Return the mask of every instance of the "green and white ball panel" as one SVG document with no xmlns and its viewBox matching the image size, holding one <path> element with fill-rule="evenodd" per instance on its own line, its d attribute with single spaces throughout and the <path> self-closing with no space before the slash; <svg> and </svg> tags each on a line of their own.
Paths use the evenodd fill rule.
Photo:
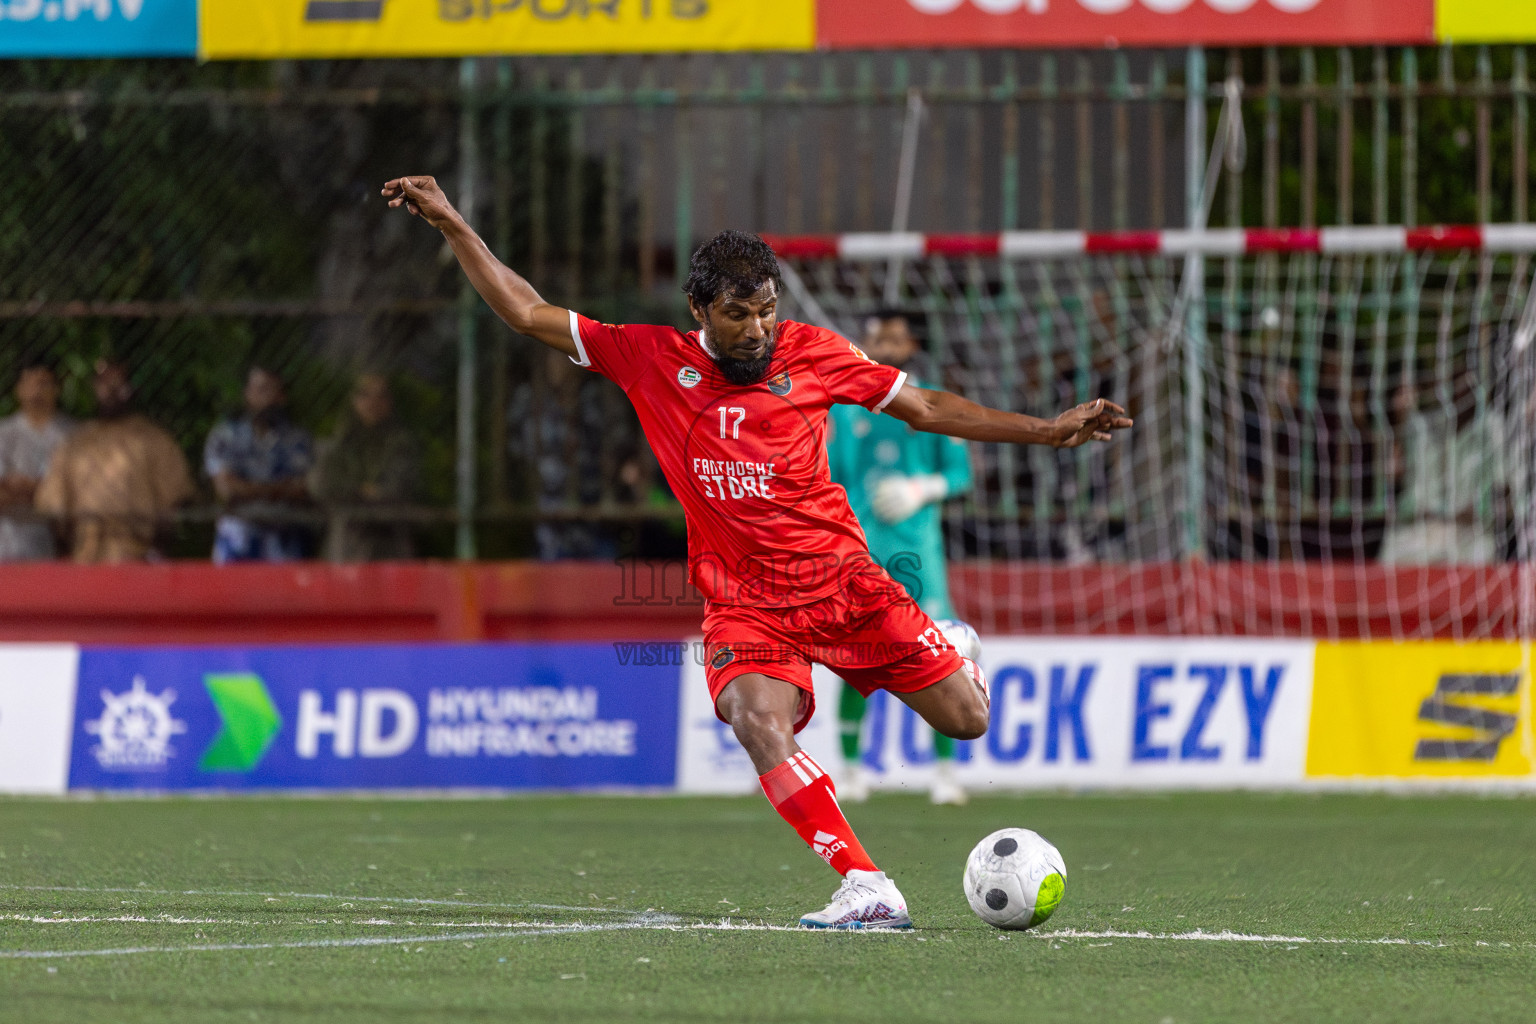
<svg viewBox="0 0 1536 1024">
<path fill-rule="evenodd" d="M 1035 832 L 1019 828 L 1006 828 L 993 833 L 977 844 L 967 860 L 964 881 L 967 898 L 973 910 L 983 921 L 1001 929 L 1020 930 L 1035 926 L 1048 919 L 1063 899 L 1067 872 L 1060 852 Z"/>
<path fill-rule="evenodd" d="M 1062 900 L 1065 889 L 1065 881 L 1063 875 L 1053 872 L 1045 876 L 1038 886 L 1033 915 L 1026 927 L 1033 927 L 1048 919 Z"/>
</svg>

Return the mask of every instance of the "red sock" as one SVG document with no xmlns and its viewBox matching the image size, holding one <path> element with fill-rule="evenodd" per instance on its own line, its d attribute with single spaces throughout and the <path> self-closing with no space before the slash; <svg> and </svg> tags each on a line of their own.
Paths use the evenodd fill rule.
<svg viewBox="0 0 1536 1024">
<path fill-rule="evenodd" d="M 854 834 L 837 803 L 831 779 L 807 753 L 799 751 L 786 761 L 760 777 L 760 782 L 771 804 L 811 848 L 840 874 L 846 875 L 849 870 L 878 870 Z"/>
</svg>

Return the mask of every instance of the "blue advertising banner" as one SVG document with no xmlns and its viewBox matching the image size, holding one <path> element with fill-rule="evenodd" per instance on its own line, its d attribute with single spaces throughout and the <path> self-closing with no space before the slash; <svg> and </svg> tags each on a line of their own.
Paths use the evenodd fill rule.
<svg viewBox="0 0 1536 1024">
<path fill-rule="evenodd" d="M 678 665 L 622 661 L 614 646 L 594 644 L 236 648 L 84 648 L 81 653 L 69 779 L 70 789 L 165 790 L 214 789 L 375 789 L 426 787 L 577 789 L 672 786 L 676 778 Z"/>
<path fill-rule="evenodd" d="M 195 56 L 197 47 L 198 0 L 0 0 L 0 57 Z"/>
</svg>

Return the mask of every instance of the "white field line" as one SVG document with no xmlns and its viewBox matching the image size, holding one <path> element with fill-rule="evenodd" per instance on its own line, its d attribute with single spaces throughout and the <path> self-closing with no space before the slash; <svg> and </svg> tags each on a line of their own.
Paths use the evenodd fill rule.
<svg viewBox="0 0 1536 1024">
<path fill-rule="evenodd" d="M 1448 949 L 1448 944 L 1438 941 L 1395 938 L 1362 939 L 1305 937 L 1277 935 L 1262 935 L 1229 931 L 1209 932 L 1201 930 L 1179 933 L 1157 933 L 1146 931 L 1131 932 L 1114 930 L 1092 931 L 1073 929 L 1064 929 L 1047 932 L 1029 932 L 1030 937 L 1049 940 L 1062 939 L 1123 939 L 1283 944 L 1422 946 Z"/>
<path fill-rule="evenodd" d="M 410 938 L 359 938 L 281 943 L 152 947 L 74 952 L 30 951 L 0 951 L 1 958 L 105 955 L 148 952 L 209 951 L 280 948 L 320 948 L 456 940 L 463 941 L 500 936 L 536 935 L 627 930 L 683 931 L 694 930 L 781 932 L 820 934 L 819 930 L 722 919 L 717 922 L 684 923 L 675 915 L 600 907 L 530 903 L 486 903 L 445 899 L 260 891 L 186 890 L 110 887 L 27 886 L 0 884 L 0 890 L 97 894 L 116 894 L 320 900 L 393 906 L 435 906 L 472 909 L 530 909 L 592 914 L 628 915 L 630 920 L 605 924 L 561 924 L 538 922 L 413 922 L 372 918 L 348 922 L 332 919 L 307 919 L 304 924 L 346 924 L 371 926 L 498 929 L 493 931 Z M 1253 934 L 1228 930 L 1172 932 L 1061 929 L 1026 933 L 1032 938 L 1049 940 L 1076 939 L 1191 941 L 1299 945 L 1367 945 L 1448 948 L 1449 944 L 1440 941 L 1397 938 L 1360 939 Z M 11 915 L 0 918 L 31 923 L 113 923 L 254 925 L 266 923 L 247 920 L 125 916 L 69 918 Z M 859 934 L 886 933 L 897 930 L 873 929 Z"/>
<path fill-rule="evenodd" d="M 180 953 L 372 947 L 481 940 L 494 938 L 627 930 L 655 927 L 636 921 L 588 925 L 567 925 L 523 931 L 475 932 L 398 937 L 366 937 L 284 942 L 125 947 L 91 950 L 0 950 L 0 959 L 62 959 L 83 957 L 132 955 L 152 953 Z"/>
<path fill-rule="evenodd" d="M 858 933 L 824 931 L 760 923 L 739 923 L 726 919 L 716 922 L 680 924 L 639 915 L 631 921 L 596 924 L 553 925 L 492 932 L 457 932 L 450 934 L 396 937 L 364 937 L 284 942 L 122 947 L 90 950 L 0 950 L 0 959 L 63 959 L 85 957 L 133 955 L 155 953 L 232 952 L 292 949 L 355 948 L 485 940 L 500 938 L 638 930 L 683 932 L 693 930 L 773 932 L 789 932 L 803 934 L 915 934 L 908 930 L 877 929 Z"/>
<path fill-rule="evenodd" d="M 128 916 L 93 916 L 51 917 L 11 914 L 0 916 L 0 920 L 39 924 L 134 923 L 157 925 L 290 926 L 295 924 L 382 927 L 423 927 L 445 929 L 485 929 L 526 931 L 536 933 L 559 931 L 576 927 L 568 923 L 533 921 L 512 921 L 424 922 L 373 918 L 348 921 L 339 919 L 270 920 L 266 921 L 231 918 L 195 918 Z M 1281 944 L 1420 946 L 1448 949 L 1448 944 L 1437 941 L 1395 938 L 1351 939 L 1252 934 L 1226 930 L 1215 932 L 1201 930 L 1179 933 L 1159 933 L 1139 931 L 1065 929 L 1048 932 L 1030 932 L 1029 937 L 1048 940 L 1069 939 L 1123 939 Z M 717 922 L 684 923 L 673 915 L 638 915 L 625 926 L 647 930 L 703 930 L 785 932 L 801 933 L 815 931 L 798 927 L 723 919 Z M 895 932 L 906 930 L 874 929 L 870 931 Z M 597 925 L 580 927 L 601 931 Z"/>
<path fill-rule="evenodd" d="M 255 927 L 309 925 L 446 928 L 470 929 L 479 928 L 504 929 L 548 929 L 564 927 L 572 922 L 534 921 L 489 921 L 447 922 L 379 919 L 375 918 L 349 920 L 336 918 L 273 919 L 263 920 L 244 918 L 190 918 L 162 915 L 151 917 L 140 915 L 99 915 L 53 916 L 18 914 L 0 915 L 0 921 L 50 925 L 60 924 L 128 923 L 156 925 L 210 925 Z M 668 923 L 681 920 L 671 915 L 641 915 L 635 917 L 648 923 Z"/>
<path fill-rule="evenodd" d="M 355 920 L 329 919 L 275 920 L 266 921 L 234 918 L 180 918 L 167 915 L 153 917 L 126 915 L 57 917 L 13 914 L 0 916 L 0 920 L 35 924 L 128 923 L 167 925 L 272 926 L 315 925 L 386 927 L 419 927 L 445 929 L 486 929 L 527 931 L 531 933 L 555 932 L 577 928 L 604 930 L 606 926 L 564 922 L 524 921 L 495 921 L 441 922 L 380 919 L 376 918 Z M 621 923 L 626 927 L 649 930 L 687 931 L 694 930 L 808 932 L 813 930 L 798 927 L 723 919 L 716 921 L 689 923 L 672 914 L 637 914 L 632 920 Z"/>
<path fill-rule="evenodd" d="M 398 905 L 440 906 L 479 909 L 521 909 L 552 910 L 587 913 L 631 915 L 642 912 L 628 909 L 536 903 L 485 903 L 445 899 L 365 896 L 289 892 L 200 890 L 171 890 L 121 887 L 117 888 L 52 886 L 28 886 L 0 884 L 0 890 L 31 892 L 49 892 L 95 894 L 121 894 L 265 898 L 270 899 L 306 899 Z"/>
<path fill-rule="evenodd" d="M 641 915 L 629 921 L 594 924 L 480 923 L 480 927 L 496 927 L 496 931 L 464 931 L 400 937 L 359 937 L 281 942 L 122 947 L 90 950 L 0 950 L 0 959 L 58 959 L 162 953 L 225 952 L 295 949 L 361 948 L 449 942 L 638 930 L 681 932 L 699 930 L 718 931 L 794 933 L 808 935 L 889 934 L 922 937 L 912 930 L 877 929 L 855 933 L 827 931 L 723 919 L 716 922 L 679 923 L 665 915 Z M 1305 945 L 1409 946 L 1450 948 L 1445 942 L 1393 938 L 1349 939 L 1253 934 L 1228 931 L 1169 933 L 1064 929 L 1050 932 L 1029 933 L 1031 937 L 1044 940 L 1105 939 L 1255 943 L 1286 946 L 1292 949 Z M 383 920 L 354 923 L 393 924 Z M 143 919 L 144 923 L 168 923 L 154 919 Z"/>
<path fill-rule="evenodd" d="M 248 924 L 253 922 L 208 918 L 185 918 L 166 915 L 151 917 L 132 915 L 106 916 L 74 916 L 70 917 L 15 914 L 0 915 L 0 921 L 42 924 L 117 923 L 141 923 L 165 925 L 204 925 L 227 924 Z"/>
</svg>

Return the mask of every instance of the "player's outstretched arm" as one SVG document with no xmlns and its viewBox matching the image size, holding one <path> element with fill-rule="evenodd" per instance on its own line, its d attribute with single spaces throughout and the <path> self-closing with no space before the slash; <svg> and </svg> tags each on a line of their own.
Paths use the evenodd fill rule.
<svg viewBox="0 0 1536 1024">
<path fill-rule="evenodd" d="M 579 355 L 571 333 L 569 310 L 546 303 L 526 280 L 499 261 L 451 204 L 434 178 L 427 176 L 410 176 L 393 179 L 384 185 L 382 193 L 391 208 L 405 207 L 412 215 L 420 217 L 442 232 L 471 283 L 492 309 L 513 329 L 573 357 Z"/>
<path fill-rule="evenodd" d="M 1048 445 L 1059 448 L 1077 447 L 1092 440 L 1111 441 L 1113 432 L 1131 427 L 1134 423 L 1120 406 L 1101 398 L 1076 406 L 1049 420 L 991 409 L 948 392 L 921 388 L 906 383 L 883 411 L 904 421 L 914 429 L 977 441 Z"/>
</svg>

